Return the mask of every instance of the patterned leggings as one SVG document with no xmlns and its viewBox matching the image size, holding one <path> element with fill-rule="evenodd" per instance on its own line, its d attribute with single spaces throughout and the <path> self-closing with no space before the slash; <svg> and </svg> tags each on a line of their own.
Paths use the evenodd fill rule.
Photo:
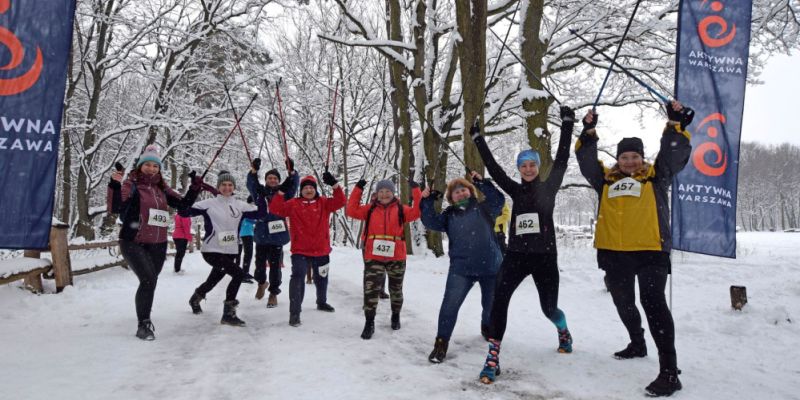
<svg viewBox="0 0 800 400">
<path fill-rule="evenodd" d="M 387 261 L 365 260 L 364 277 L 364 302 L 363 309 L 367 318 L 374 318 L 379 301 L 379 297 L 384 285 L 385 275 L 388 275 L 390 300 L 392 313 L 396 313 L 400 312 L 403 302 L 402 286 L 406 267 L 405 260 L 393 261 Z"/>
</svg>

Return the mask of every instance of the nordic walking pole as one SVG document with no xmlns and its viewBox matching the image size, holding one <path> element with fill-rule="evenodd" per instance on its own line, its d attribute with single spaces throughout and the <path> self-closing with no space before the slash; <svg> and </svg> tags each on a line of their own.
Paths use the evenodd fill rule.
<svg viewBox="0 0 800 400">
<path fill-rule="evenodd" d="M 626 38 L 640 4 L 642 0 L 637 0 L 636 4 L 630 17 L 627 24 L 621 39 L 615 53 L 614 58 L 613 56 L 614 64 L 618 57 L 621 50 L 623 44 Z M 592 107 L 592 113 L 596 115 L 595 111 L 605 87 L 613 68 L 609 67 L 606 74 L 603 82 L 595 100 Z"/>
<path fill-rule="evenodd" d="M 334 122 L 336 110 L 336 105 L 338 98 L 338 89 L 339 81 L 337 80 L 334 91 L 333 100 L 333 110 L 331 115 L 331 119 L 329 125 L 329 133 L 327 151 L 327 157 L 325 165 L 325 171 L 328 171 L 330 162 L 332 146 L 333 137 L 334 129 Z"/>
<path fill-rule="evenodd" d="M 657 97 L 664 103 L 668 103 L 669 99 L 661 94 L 653 88 L 636 76 L 630 71 L 626 68 L 620 65 L 600 49 L 595 46 L 581 35 L 574 29 L 570 29 L 570 32 L 580 39 L 599 54 L 607 60 L 611 62 L 611 66 L 616 66 L 624 73 L 630 77 L 640 85 Z"/>
<path fill-rule="evenodd" d="M 240 117 L 236 121 L 234 127 L 230 130 L 226 136 L 225 140 L 213 157 L 208 166 L 202 174 L 202 178 L 205 178 L 211 167 L 219 155 L 226 144 L 230 137 L 237 128 L 241 120 L 248 111 L 258 95 L 254 94 L 247 106 Z"/>
<path fill-rule="evenodd" d="M 258 158 L 260 158 L 263 149 L 265 144 L 266 138 L 266 132 L 269 128 L 270 123 L 274 112 L 274 108 L 277 97 L 274 97 L 272 103 L 270 107 L 270 113 L 266 125 L 264 136 L 261 144 L 259 149 Z M 276 86 L 279 86 L 282 80 L 282 77 L 277 81 Z M 267 84 L 267 89 L 269 86 L 269 81 L 265 79 L 265 81 Z"/>
<path fill-rule="evenodd" d="M 554 100 L 557 104 L 562 105 L 562 103 L 547 87 L 544 83 L 524 62 L 516 53 L 504 44 L 503 45 L 509 52 L 520 64 L 542 87 Z M 490 28 L 487 29 L 499 40 L 501 38 Z"/>
<path fill-rule="evenodd" d="M 282 105 L 282 99 L 280 95 L 280 91 L 279 86 L 276 86 L 276 96 L 278 104 L 278 112 L 280 123 L 280 127 L 282 135 L 284 148 L 285 159 L 285 163 L 288 171 L 289 167 L 288 159 L 289 161 L 288 147 L 288 143 L 286 139 L 286 133 L 285 122 Z"/>
<path fill-rule="evenodd" d="M 252 164 L 252 158 L 248 146 L 246 138 L 239 124 L 240 120 L 234 104 L 227 85 L 224 82 L 223 85 L 227 98 L 230 102 L 232 111 L 237 122 L 236 127 L 237 127 L 243 142 L 249 162 Z"/>
<path fill-rule="evenodd" d="M 372 154 L 373 147 L 374 147 L 383 114 L 385 108 L 386 98 L 386 93 L 384 89 L 382 96 L 382 103 L 380 111 L 378 116 L 378 120 L 373 134 L 368 154 Z M 362 172 L 361 180 L 366 176 L 367 169 L 369 165 L 366 161 L 365 157 L 365 164 L 364 169 Z"/>
</svg>

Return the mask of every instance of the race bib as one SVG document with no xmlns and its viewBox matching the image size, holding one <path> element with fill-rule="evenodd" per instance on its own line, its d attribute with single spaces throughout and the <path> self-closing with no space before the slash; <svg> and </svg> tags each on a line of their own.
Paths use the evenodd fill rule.
<svg viewBox="0 0 800 400">
<path fill-rule="evenodd" d="M 535 233 L 540 233 L 540 226 L 538 213 L 527 213 L 516 216 L 516 220 L 515 231 L 516 235 L 521 235 Z"/>
<path fill-rule="evenodd" d="M 272 221 L 268 222 L 268 230 L 270 234 L 278 233 L 287 231 L 286 230 L 286 226 L 284 222 L 285 221 L 277 220 L 276 221 Z"/>
<path fill-rule="evenodd" d="M 218 240 L 219 245 L 225 247 L 235 245 L 237 245 L 237 236 L 235 231 L 225 231 L 219 233 Z"/>
<path fill-rule="evenodd" d="M 320 277 L 324 278 L 327 277 L 329 270 L 329 264 L 326 264 L 326 265 L 318 267 L 318 272 Z"/>
<path fill-rule="evenodd" d="M 642 184 L 638 181 L 630 177 L 626 177 L 609 186 L 608 193 L 608 198 L 613 198 L 623 196 L 627 196 L 640 197 Z"/>
<path fill-rule="evenodd" d="M 156 209 L 150 208 L 149 211 L 149 215 L 147 224 L 151 226 L 162 227 L 168 227 L 169 223 L 169 215 L 167 211 L 163 210 Z"/>
<path fill-rule="evenodd" d="M 395 247 L 396 243 L 394 241 L 380 240 L 374 239 L 373 244 L 372 253 L 375 255 L 385 257 L 393 257 L 395 253 Z"/>
</svg>

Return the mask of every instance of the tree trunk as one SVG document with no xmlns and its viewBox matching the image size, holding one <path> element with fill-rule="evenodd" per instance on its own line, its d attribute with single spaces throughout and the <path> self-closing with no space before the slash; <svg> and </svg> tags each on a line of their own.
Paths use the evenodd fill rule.
<svg viewBox="0 0 800 400">
<path fill-rule="evenodd" d="M 459 61 L 461 76 L 461 84 L 463 95 L 463 122 L 464 160 L 466 167 L 472 170 L 483 172 L 484 165 L 477 150 L 470 137 L 470 129 L 476 119 L 480 119 L 481 129 L 483 129 L 483 99 L 485 99 L 485 91 L 483 83 L 486 78 L 486 50 L 487 0 L 473 0 L 469 1 L 456 1 L 456 13 L 458 32 L 462 39 L 458 49 Z"/>
</svg>

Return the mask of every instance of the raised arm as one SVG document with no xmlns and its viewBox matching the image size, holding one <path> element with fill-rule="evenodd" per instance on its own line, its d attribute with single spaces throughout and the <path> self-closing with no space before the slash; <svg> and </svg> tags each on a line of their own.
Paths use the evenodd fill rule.
<svg viewBox="0 0 800 400">
<path fill-rule="evenodd" d="M 502 168 L 495 160 L 488 146 L 485 141 L 484 137 L 480 135 L 479 131 L 476 132 L 476 127 L 473 127 L 473 140 L 486 167 L 490 175 L 505 192 L 513 196 L 519 186 L 519 184 L 509 177 Z"/>
<path fill-rule="evenodd" d="M 660 149 L 655 161 L 656 177 L 660 180 L 668 182 L 683 169 L 688 162 L 692 149 L 690 142 L 691 136 L 688 130 L 686 129 L 693 119 L 694 113 L 689 107 L 683 107 L 678 101 L 674 101 L 666 105 L 667 113 L 670 120 L 664 130 L 660 142 Z"/>
<path fill-rule="evenodd" d="M 604 167 L 598 159 L 597 152 L 597 137 L 595 128 L 597 121 L 597 115 L 589 111 L 583 121 L 584 128 L 575 146 L 575 151 L 580 171 L 590 184 L 598 193 L 602 193 L 605 177 Z"/>
<path fill-rule="evenodd" d="M 571 144 L 572 134 L 574 126 L 575 114 L 573 110 L 565 105 L 560 108 L 560 116 L 562 121 L 560 137 L 555 160 L 551 171 L 546 182 L 548 189 L 553 192 L 558 191 L 563 180 L 567 168 Z"/>
<path fill-rule="evenodd" d="M 412 206 L 402 205 L 405 218 L 406 222 L 410 222 L 419 219 L 421 216 L 421 208 L 422 193 L 420 189 L 418 184 L 414 183 L 412 186 Z"/>
<path fill-rule="evenodd" d="M 346 216 L 359 220 L 365 220 L 371 205 L 362 205 L 361 200 L 363 193 L 363 189 L 367 182 L 361 179 L 356 185 L 351 193 L 346 206 Z"/>
<path fill-rule="evenodd" d="M 485 195 L 486 211 L 488 211 L 493 220 L 497 218 L 501 214 L 505 203 L 505 199 L 498 189 L 494 186 L 490 180 L 486 179 L 474 180 L 478 189 Z"/>
<path fill-rule="evenodd" d="M 336 184 L 333 188 L 333 195 L 325 201 L 325 208 L 328 212 L 332 213 L 341 208 L 345 206 L 346 201 L 346 197 L 342 188 L 341 185 Z"/>
<path fill-rule="evenodd" d="M 421 219 L 424 226 L 428 229 L 442 232 L 446 232 L 447 228 L 447 219 L 443 214 L 436 212 L 434 204 L 435 200 L 434 196 L 429 196 L 422 198 L 420 206 L 421 210 Z"/>
</svg>

